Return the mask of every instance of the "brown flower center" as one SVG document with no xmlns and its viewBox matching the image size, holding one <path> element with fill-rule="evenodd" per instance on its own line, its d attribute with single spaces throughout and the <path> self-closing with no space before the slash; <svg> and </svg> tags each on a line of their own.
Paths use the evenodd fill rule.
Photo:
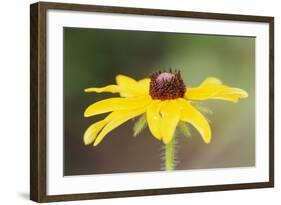
<svg viewBox="0 0 281 205">
<path fill-rule="evenodd" d="M 152 74 L 151 76 L 150 89 L 149 91 L 152 98 L 153 99 L 167 100 L 172 99 L 180 98 L 184 97 L 184 96 L 186 89 L 184 82 L 181 76 L 180 71 L 174 71 L 176 72 L 169 71 L 171 72 L 157 72 Z"/>
</svg>

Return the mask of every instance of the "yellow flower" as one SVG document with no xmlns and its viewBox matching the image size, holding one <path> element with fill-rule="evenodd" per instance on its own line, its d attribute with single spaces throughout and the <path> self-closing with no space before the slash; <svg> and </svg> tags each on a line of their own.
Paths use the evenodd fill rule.
<svg viewBox="0 0 281 205">
<path fill-rule="evenodd" d="M 238 102 L 239 98 L 246 98 L 248 95 L 246 91 L 238 88 L 233 88 L 222 84 L 219 79 L 212 77 L 205 79 L 198 87 L 192 88 L 186 87 L 181 77 L 180 72 L 168 72 L 160 72 L 154 73 L 151 77 L 137 81 L 125 75 L 116 75 L 116 84 L 98 88 L 87 88 L 84 92 L 94 92 L 99 93 L 104 92 L 119 93 L 121 97 L 116 97 L 102 100 L 91 105 L 84 112 L 84 117 L 89 117 L 100 114 L 111 112 L 106 118 L 91 125 L 86 131 L 84 135 L 84 143 L 89 144 L 94 143 L 95 146 L 99 144 L 106 135 L 111 131 L 127 121 L 140 115 L 146 114 L 146 120 L 149 128 L 152 134 L 156 139 L 161 140 L 166 144 L 170 142 L 174 136 L 175 129 L 180 121 L 188 122 L 197 129 L 205 143 L 210 143 L 211 139 L 211 130 L 208 122 L 204 116 L 190 103 L 193 101 L 198 101 L 212 99 L 219 99 L 234 102 Z"/>
</svg>

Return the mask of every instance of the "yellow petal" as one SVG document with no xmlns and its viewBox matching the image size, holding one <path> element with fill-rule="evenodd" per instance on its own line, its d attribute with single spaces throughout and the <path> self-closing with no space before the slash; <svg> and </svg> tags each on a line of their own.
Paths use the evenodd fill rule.
<svg viewBox="0 0 281 205">
<path fill-rule="evenodd" d="M 148 96 L 142 96 L 144 97 L 126 98 L 111 98 L 100 101 L 97 102 L 91 105 L 85 110 L 84 115 L 86 117 L 88 117 L 104 113 L 109 112 L 116 110 L 124 110 L 135 109 L 143 107 L 149 103 L 150 101 L 150 97 Z"/>
<path fill-rule="evenodd" d="M 211 139 L 211 130 L 208 122 L 202 114 L 198 111 L 189 103 L 185 100 L 183 99 L 179 99 L 178 101 L 181 108 L 181 114 L 180 119 L 193 125 L 199 132 L 205 143 L 210 143 Z"/>
<path fill-rule="evenodd" d="M 120 90 L 119 86 L 115 85 L 109 85 L 104 87 L 98 88 L 94 87 L 92 88 L 88 88 L 83 91 L 87 92 L 98 92 L 96 93 L 107 92 L 116 93 L 120 92 Z"/>
<path fill-rule="evenodd" d="M 144 78 L 146 79 L 139 80 L 137 83 L 137 90 L 140 96 L 141 95 L 148 95 L 149 93 L 150 79 L 148 78 Z"/>
<path fill-rule="evenodd" d="M 138 81 L 134 80 L 134 79 L 124 75 L 117 75 L 116 78 L 117 85 L 109 85 L 104 87 L 96 88 L 98 87 L 87 88 L 83 91 L 88 92 L 94 92 L 99 93 L 103 92 L 120 93 L 121 98 L 122 97 L 134 97 L 146 95 L 149 95 L 149 89 L 150 79 L 146 78 Z"/>
<path fill-rule="evenodd" d="M 135 117 L 144 113 L 146 108 L 141 108 L 143 109 L 133 110 L 127 110 L 117 111 L 113 112 L 111 116 L 106 119 L 106 120 L 110 121 L 108 123 L 102 130 L 97 137 L 94 143 L 94 146 L 98 145 L 107 134 L 114 129 L 124 123 L 130 119 Z"/>
<path fill-rule="evenodd" d="M 234 102 L 238 102 L 239 98 L 244 98 L 248 97 L 248 96 L 247 92 L 241 89 L 237 88 L 233 88 L 222 84 L 222 83 L 219 79 L 212 77 L 208 78 L 202 82 L 200 86 L 196 88 L 187 88 L 185 95 L 185 98 L 189 100 L 198 100 L 217 99 L 224 100 Z"/>
<path fill-rule="evenodd" d="M 136 80 L 133 79 L 133 78 L 123 75 L 117 75 L 116 78 L 117 85 L 119 85 L 123 87 L 127 87 L 131 88 L 130 87 L 135 85 L 136 84 Z"/>
<path fill-rule="evenodd" d="M 156 139 L 160 140 L 162 139 L 161 130 L 161 123 L 160 110 L 162 103 L 160 100 L 152 100 L 151 104 L 148 106 L 146 115 L 148 126 L 152 134 Z"/>
<path fill-rule="evenodd" d="M 149 93 L 149 86 L 150 80 L 148 79 L 143 79 L 139 81 L 134 80 L 134 79 L 124 75 L 117 75 L 116 80 L 117 84 L 120 88 L 120 96 L 123 97 L 133 97 L 143 95 L 148 95 Z"/>
<path fill-rule="evenodd" d="M 232 87 L 231 92 L 227 93 L 229 92 L 221 93 L 220 95 L 212 97 L 212 99 L 226 100 L 228 101 L 235 102 L 235 103 L 239 101 L 239 98 L 247 98 L 248 96 L 248 94 L 243 90 L 237 88 L 233 88 Z"/>
<path fill-rule="evenodd" d="M 220 79 L 213 77 L 209 77 L 205 79 L 201 84 L 201 86 L 206 85 L 213 84 L 217 84 L 218 85 L 222 84 L 222 81 Z"/>
<path fill-rule="evenodd" d="M 84 138 L 84 144 L 87 145 L 93 143 L 96 137 L 103 127 L 106 125 L 107 121 L 106 120 L 103 120 L 99 121 L 93 124 L 88 128 L 84 134 L 83 140 Z"/>
<path fill-rule="evenodd" d="M 117 75 L 116 78 L 117 85 L 120 87 L 120 96 L 123 97 L 128 97 L 137 96 L 135 91 L 137 86 L 137 82 L 134 79 L 124 75 Z"/>
<path fill-rule="evenodd" d="M 162 125 L 162 131 L 163 141 L 166 145 L 167 144 L 171 141 L 174 136 L 175 131 L 177 126 L 180 119 L 180 109 L 179 105 L 178 100 L 169 100 L 161 107 Z"/>
</svg>

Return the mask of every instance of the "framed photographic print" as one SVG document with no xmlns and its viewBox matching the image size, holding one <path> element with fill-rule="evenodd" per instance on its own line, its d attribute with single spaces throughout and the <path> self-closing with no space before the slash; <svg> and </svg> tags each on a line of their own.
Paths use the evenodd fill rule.
<svg viewBox="0 0 281 205">
<path fill-rule="evenodd" d="M 163 10 L 40 2 L 31 5 L 30 43 L 31 85 L 30 195 L 31 200 L 42 202 L 167 194 L 274 187 L 274 81 L 274 17 Z"/>
</svg>

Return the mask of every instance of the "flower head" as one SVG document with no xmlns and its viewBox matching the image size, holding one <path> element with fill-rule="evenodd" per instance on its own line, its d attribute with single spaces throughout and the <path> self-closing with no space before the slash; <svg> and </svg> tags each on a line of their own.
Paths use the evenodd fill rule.
<svg viewBox="0 0 281 205">
<path fill-rule="evenodd" d="M 186 91 L 186 87 L 182 78 L 179 71 L 174 73 L 170 71 L 171 72 L 157 72 L 152 74 L 151 77 L 149 93 L 152 99 L 167 100 L 175 99 L 184 97 L 185 91 Z"/>
<path fill-rule="evenodd" d="M 98 145 L 105 136 L 111 131 L 127 121 L 145 113 L 148 126 L 152 134 L 156 139 L 161 140 L 167 145 L 172 139 L 177 126 L 181 121 L 188 122 L 197 129 L 205 143 L 210 143 L 211 139 L 211 130 L 208 122 L 204 116 L 190 103 L 193 101 L 198 101 L 212 99 L 219 99 L 237 103 L 240 98 L 245 98 L 249 95 L 244 90 L 223 85 L 219 79 L 212 77 L 206 79 L 197 87 L 187 89 L 179 71 L 175 72 L 170 71 L 168 72 L 157 72 L 151 75 L 151 77 L 137 81 L 125 75 L 116 75 L 116 84 L 114 84 L 99 88 L 87 88 L 84 92 L 94 92 L 99 93 L 104 92 L 119 93 L 121 97 L 116 97 L 102 100 L 91 105 L 84 112 L 84 117 L 89 117 L 100 114 L 110 112 L 110 114 L 102 120 L 91 125 L 86 131 L 84 135 L 84 143 Z"/>
</svg>

